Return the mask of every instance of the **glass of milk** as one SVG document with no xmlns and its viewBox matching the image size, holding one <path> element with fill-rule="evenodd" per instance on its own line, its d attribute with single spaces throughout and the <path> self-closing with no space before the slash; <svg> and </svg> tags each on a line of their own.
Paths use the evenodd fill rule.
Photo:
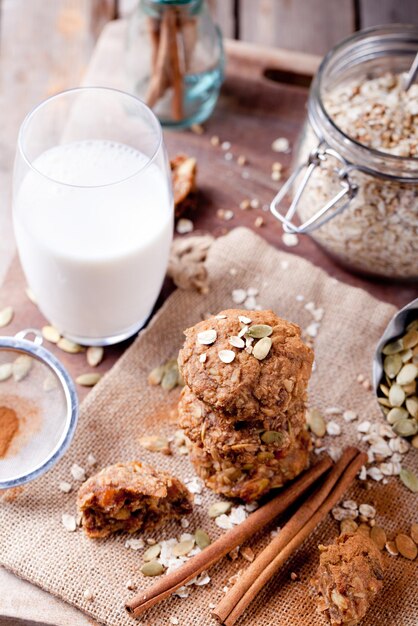
<svg viewBox="0 0 418 626">
<path fill-rule="evenodd" d="M 44 316 L 67 338 L 84 345 L 109 345 L 129 337 L 144 325 L 158 297 L 166 270 L 173 231 L 173 205 L 170 171 L 159 122 L 147 106 L 134 96 L 113 89 L 92 87 L 70 90 L 51 97 L 36 107 L 25 119 L 20 129 L 14 175 L 13 204 L 14 227 L 20 259 L 28 283 Z"/>
</svg>

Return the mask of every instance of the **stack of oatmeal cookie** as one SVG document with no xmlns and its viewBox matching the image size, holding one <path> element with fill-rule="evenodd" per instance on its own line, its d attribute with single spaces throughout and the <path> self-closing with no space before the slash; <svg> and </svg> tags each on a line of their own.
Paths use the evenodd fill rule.
<svg viewBox="0 0 418 626">
<path fill-rule="evenodd" d="M 257 499 L 270 490 L 296 477 L 308 464 L 310 441 L 305 424 L 305 407 L 307 388 L 313 361 L 313 351 L 302 342 L 299 327 L 278 317 L 271 311 L 245 311 L 230 309 L 210 318 L 185 331 L 186 341 L 179 355 L 179 367 L 186 384 L 179 403 L 179 422 L 189 440 L 191 459 L 199 475 L 210 489 L 230 497 L 237 497 L 249 502 Z"/>
</svg>

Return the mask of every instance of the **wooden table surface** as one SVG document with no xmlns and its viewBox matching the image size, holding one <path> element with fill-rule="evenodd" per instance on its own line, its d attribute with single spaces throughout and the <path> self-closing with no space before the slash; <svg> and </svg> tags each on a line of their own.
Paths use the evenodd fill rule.
<svg viewBox="0 0 418 626">
<path fill-rule="evenodd" d="M 365 289 L 380 299 L 402 306 L 417 295 L 416 285 L 409 285 L 374 281 L 353 275 L 337 265 L 308 237 L 301 237 L 298 245 L 291 249 L 285 247 L 281 238 L 282 232 L 278 223 L 268 212 L 269 203 L 277 191 L 278 183 L 271 180 L 271 166 L 276 161 L 282 162 L 285 176 L 291 168 L 292 150 L 287 154 L 275 154 L 270 147 L 276 137 L 286 137 L 293 148 L 303 123 L 307 96 L 306 75 L 314 72 L 318 62 L 317 58 L 298 54 L 264 50 L 247 45 L 232 42 L 226 47 L 229 54 L 227 77 L 219 103 L 203 134 L 197 134 L 190 131 L 164 133 L 169 156 L 183 151 L 197 158 L 199 170 L 198 180 L 199 198 L 197 209 L 186 216 L 193 220 L 196 232 L 210 232 L 218 236 L 239 225 L 244 225 L 257 231 L 276 247 L 304 256 L 339 280 Z M 130 86 L 123 70 L 123 55 L 125 23 L 113 22 L 106 26 L 95 50 L 83 83 L 87 85 L 104 85 L 129 90 Z M 38 310 L 26 297 L 25 282 L 17 258 L 12 263 L 0 292 L 0 307 L 10 304 L 15 308 L 16 314 L 12 324 L 6 329 L 9 334 L 26 327 L 41 327 L 45 322 Z M 45 604 L 45 593 L 30 588 L 35 598 L 31 605 L 31 619 L 49 623 L 83 625 L 90 623 L 85 617 L 55 600 Z M 0 571 L 0 588 L 9 587 L 8 597 L 0 600 L 0 614 L 28 619 L 28 615 L 18 602 L 13 603 L 13 597 L 18 598 L 26 584 L 16 580 L 9 574 Z M 49 346 L 59 356 L 73 376 L 88 369 L 83 355 L 67 355 L 57 350 L 55 346 Z M 126 343 L 106 350 L 106 357 L 99 369 L 103 371 L 108 369 L 125 348 Z M 244 199 L 255 200 L 259 207 L 243 211 L 239 206 Z M 212 145 L 211 138 L 216 135 L 223 141 L 231 144 L 228 150 Z M 219 208 L 233 210 L 233 218 L 226 222 L 218 213 Z M 167 280 L 159 303 L 171 291 L 172 285 Z M 265 78 L 265 74 L 275 77 L 285 77 L 289 82 L 278 82 Z M 237 163 L 237 155 L 244 155 L 248 163 L 243 167 Z M 257 217 L 263 217 L 262 227 L 255 226 Z M 61 606 L 60 621 L 56 622 L 57 606 Z M 79 388 L 80 398 L 88 391 Z M 232 161 L 225 158 L 227 153 L 233 154 Z M 49 604 L 51 611 L 44 611 Z"/>
</svg>

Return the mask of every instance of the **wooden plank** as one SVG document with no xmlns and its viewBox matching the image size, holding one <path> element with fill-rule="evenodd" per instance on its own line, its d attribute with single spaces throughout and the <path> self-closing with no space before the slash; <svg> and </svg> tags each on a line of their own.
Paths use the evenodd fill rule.
<svg viewBox="0 0 418 626">
<path fill-rule="evenodd" d="M 360 0 L 360 24 L 361 28 L 390 23 L 418 23 L 418 0 Z"/>
<path fill-rule="evenodd" d="M 273 46 L 323 55 L 334 45 L 354 30 L 354 12 L 352 0 L 340 0 L 333 2 L 326 0 L 266 0 L 240 0 L 240 39 L 269 46 Z"/>
<path fill-rule="evenodd" d="M 216 22 L 220 27 L 224 37 L 233 38 L 235 34 L 234 0 L 208 0 L 209 7 Z"/>
</svg>

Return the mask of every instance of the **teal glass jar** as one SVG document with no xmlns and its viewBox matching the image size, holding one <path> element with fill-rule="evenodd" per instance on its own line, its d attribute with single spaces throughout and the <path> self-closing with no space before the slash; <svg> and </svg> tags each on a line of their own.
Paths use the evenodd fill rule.
<svg viewBox="0 0 418 626">
<path fill-rule="evenodd" d="M 221 33 L 214 21 L 204 0 L 140 0 L 137 8 L 130 20 L 127 39 L 127 67 L 130 85 L 133 92 L 153 109 L 163 126 L 182 128 L 205 121 L 211 114 L 217 101 L 224 74 L 224 58 Z"/>
</svg>

